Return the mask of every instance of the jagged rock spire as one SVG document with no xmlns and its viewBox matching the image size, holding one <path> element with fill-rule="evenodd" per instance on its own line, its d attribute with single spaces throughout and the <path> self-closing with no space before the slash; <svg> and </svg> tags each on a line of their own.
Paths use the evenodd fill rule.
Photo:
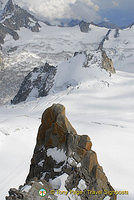
<svg viewBox="0 0 134 200">
<path fill-rule="evenodd" d="M 106 176 L 98 162 L 96 153 L 92 149 L 92 144 L 89 136 L 85 135 L 78 135 L 68 120 L 65 114 L 65 107 L 60 104 L 53 104 L 52 106 L 46 109 L 42 116 L 41 124 L 39 128 L 36 145 L 33 157 L 31 161 L 30 171 L 27 178 L 25 185 L 19 187 L 19 190 L 14 189 L 10 189 L 9 193 L 9 197 L 6 197 L 6 200 L 14 200 L 25 199 L 29 200 L 34 199 L 41 199 L 39 196 L 39 191 L 41 188 L 45 188 L 47 192 L 45 199 L 54 200 L 58 199 L 49 191 L 52 189 L 60 189 L 61 185 L 66 189 L 69 196 L 66 198 L 71 200 L 78 199 L 78 195 L 70 196 L 70 190 L 82 191 L 81 187 L 79 186 L 81 182 L 84 184 L 84 190 L 79 197 L 80 200 L 103 200 L 108 194 L 108 192 L 106 196 L 106 191 L 114 191 Z M 116 196 L 109 193 L 110 200 L 116 200 Z M 58 178 L 58 182 L 54 181 Z M 89 194 L 89 191 L 94 192 Z"/>
<path fill-rule="evenodd" d="M 106 194 L 104 194 L 104 190 L 107 191 L 114 191 L 113 187 L 110 184 L 102 168 L 98 162 L 96 153 L 92 149 L 92 144 L 89 136 L 85 135 L 77 135 L 76 130 L 72 126 L 68 120 L 65 114 L 65 107 L 60 104 L 54 104 L 45 111 L 42 116 L 41 125 L 38 132 L 37 141 L 33 157 L 31 161 L 30 171 L 26 181 L 27 183 L 35 179 L 49 181 L 61 176 L 65 173 L 69 175 L 68 176 L 65 182 L 65 186 L 68 191 L 72 190 L 79 187 L 79 183 L 81 180 L 85 182 L 85 189 L 95 191 L 103 191 L 98 195 L 90 195 L 86 193 L 82 194 L 81 200 L 91 199 L 94 200 L 98 199 L 101 200 L 105 198 Z M 114 195 L 110 196 L 110 200 L 115 200 L 117 196 Z"/>
</svg>

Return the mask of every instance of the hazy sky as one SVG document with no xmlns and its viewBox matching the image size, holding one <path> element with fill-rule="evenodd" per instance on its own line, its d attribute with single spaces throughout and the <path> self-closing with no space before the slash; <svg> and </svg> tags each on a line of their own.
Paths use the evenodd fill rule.
<svg viewBox="0 0 134 200">
<path fill-rule="evenodd" d="M 133 15 L 134 9 L 134 0 L 13 0 L 15 1 L 21 5 L 28 7 L 31 11 L 35 12 L 40 15 L 44 17 L 46 17 L 52 20 L 56 18 L 67 18 L 82 19 L 88 21 L 92 21 L 96 22 L 105 20 L 109 20 L 115 23 L 120 24 L 124 24 L 134 22 L 134 13 Z"/>
</svg>

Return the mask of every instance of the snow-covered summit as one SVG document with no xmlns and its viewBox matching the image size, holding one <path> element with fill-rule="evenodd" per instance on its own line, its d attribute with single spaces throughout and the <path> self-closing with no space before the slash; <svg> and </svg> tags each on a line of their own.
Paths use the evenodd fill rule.
<svg viewBox="0 0 134 200">
<path fill-rule="evenodd" d="M 47 96 L 48 94 L 57 92 L 65 90 L 68 88 L 80 87 L 83 83 L 84 84 L 92 85 L 98 83 L 99 85 L 101 81 L 106 82 L 109 78 L 110 80 L 110 74 L 115 72 L 115 70 L 112 64 L 112 61 L 109 59 L 104 51 L 99 50 L 97 51 L 91 52 L 87 52 L 75 53 L 74 57 L 60 64 L 56 67 L 51 66 L 47 63 L 43 66 L 45 67 L 36 68 L 31 72 L 27 75 L 22 83 L 20 88 L 17 94 L 11 102 L 13 103 L 11 104 L 16 104 L 26 100 L 29 100 L 34 99 L 40 97 Z"/>
</svg>

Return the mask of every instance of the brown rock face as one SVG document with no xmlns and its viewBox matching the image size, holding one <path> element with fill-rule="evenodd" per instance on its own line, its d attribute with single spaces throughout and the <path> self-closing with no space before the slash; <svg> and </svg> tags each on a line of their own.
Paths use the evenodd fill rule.
<svg viewBox="0 0 134 200">
<path fill-rule="evenodd" d="M 73 134 L 76 134 L 76 132 L 74 128 L 73 128 L 68 120 L 65 115 L 65 110 L 64 106 L 60 105 L 53 105 L 44 112 L 42 118 L 42 123 L 39 129 L 37 139 L 37 145 L 45 145 L 46 148 L 52 148 L 57 147 L 59 148 L 64 147 L 65 149 L 65 144 L 67 140 L 67 136 L 69 132 Z"/>
<path fill-rule="evenodd" d="M 58 162 L 48 155 L 48 151 L 54 149 L 55 147 L 55 151 L 58 151 L 58 149 L 63 150 L 65 153 L 65 158 L 68 151 L 68 143 L 69 135 L 76 135 L 76 132 L 74 128 L 73 128 L 68 120 L 65 115 L 65 107 L 59 104 L 55 104 L 49 108 L 44 112 L 42 116 L 41 125 L 39 128 L 37 139 L 37 142 L 32 160 L 31 161 L 31 165 L 29 174 L 27 178 L 27 181 L 31 180 L 34 177 L 36 177 L 48 180 L 62 174 L 62 168 L 66 163 L 66 159 L 62 160 Z M 61 168 L 61 170 L 60 171 L 57 169 Z"/>
<path fill-rule="evenodd" d="M 96 199 L 100 200 L 104 199 L 106 195 L 103 190 L 110 191 L 114 191 L 107 178 L 102 168 L 98 163 L 97 156 L 95 152 L 91 150 L 92 144 L 90 140 L 89 136 L 85 135 L 79 136 L 68 120 L 65 115 L 65 106 L 58 104 L 54 104 L 44 112 L 42 116 L 41 125 L 38 132 L 37 141 L 33 157 L 31 161 L 30 171 L 26 181 L 27 183 L 32 180 L 36 177 L 38 180 L 42 180 L 49 181 L 61 176 L 62 174 L 67 173 L 68 177 L 65 182 L 65 186 L 68 191 L 74 188 L 79 189 L 79 181 L 82 180 L 84 181 L 86 186 L 86 190 L 99 191 L 101 192 L 98 194 L 90 195 L 85 192 L 85 193 L 81 195 L 81 200 L 85 200 L 87 199 L 92 200 L 96 200 Z M 109 197 L 112 200 L 116 200 L 116 196 L 114 195 Z"/>
<path fill-rule="evenodd" d="M 109 58 L 104 50 L 102 50 L 102 68 L 103 68 L 107 71 L 111 72 L 112 73 L 116 73 L 112 60 Z"/>
</svg>

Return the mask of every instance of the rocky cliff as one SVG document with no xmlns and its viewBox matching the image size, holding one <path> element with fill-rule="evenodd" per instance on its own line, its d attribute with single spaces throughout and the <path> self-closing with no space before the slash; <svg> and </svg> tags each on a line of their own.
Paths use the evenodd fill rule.
<svg viewBox="0 0 134 200">
<path fill-rule="evenodd" d="M 40 97 L 47 96 L 54 83 L 54 77 L 56 73 L 56 69 L 55 67 L 50 65 L 47 62 L 45 65 L 39 68 L 34 68 L 25 78 L 21 85 L 19 90 L 17 94 L 11 102 L 12 104 L 16 104 L 26 100 L 28 98 L 36 98 Z"/>
<path fill-rule="evenodd" d="M 42 116 L 41 124 L 38 131 L 37 139 L 35 148 L 33 156 L 31 162 L 30 170 L 28 175 L 24 186 L 19 188 L 19 190 L 11 189 L 9 193 L 9 197 L 5 198 L 8 200 L 15 199 L 25 199 L 30 200 L 31 198 L 27 197 L 31 191 L 35 195 L 35 199 L 39 199 L 38 191 L 43 187 L 47 190 L 48 195 L 51 194 L 50 187 L 55 191 L 58 190 L 63 190 L 63 189 L 67 191 L 66 198 L 68 200 L 72 200 L 76 199 L 81 200 L 102 200 L 108 195 L 110 196 L 110 200 L 116 200 L 116 196 L 113 194 L 110 195 L 109 191 L 114 191 L 106 176 L 98 162 L 96 153 L 92 149 L 92 143 L 89 136 L 85 135 L 78 135 L 76 131 L 72 126 L 68 120 L 65 114 L 65 107 L 60 104 L 55 104 L 50 107 L 46 109 Z M 56 197 L 50 196 L 46 199 L 59 199 L 57 193 L 53 192 Z M 24 192 L 23 189 L 27 187 L 30 186 L 30 190 Z M 70 192 L 73 191 L 78 191 L 80 192 L 79 196 L 75 193 Z"/>
</svg>

